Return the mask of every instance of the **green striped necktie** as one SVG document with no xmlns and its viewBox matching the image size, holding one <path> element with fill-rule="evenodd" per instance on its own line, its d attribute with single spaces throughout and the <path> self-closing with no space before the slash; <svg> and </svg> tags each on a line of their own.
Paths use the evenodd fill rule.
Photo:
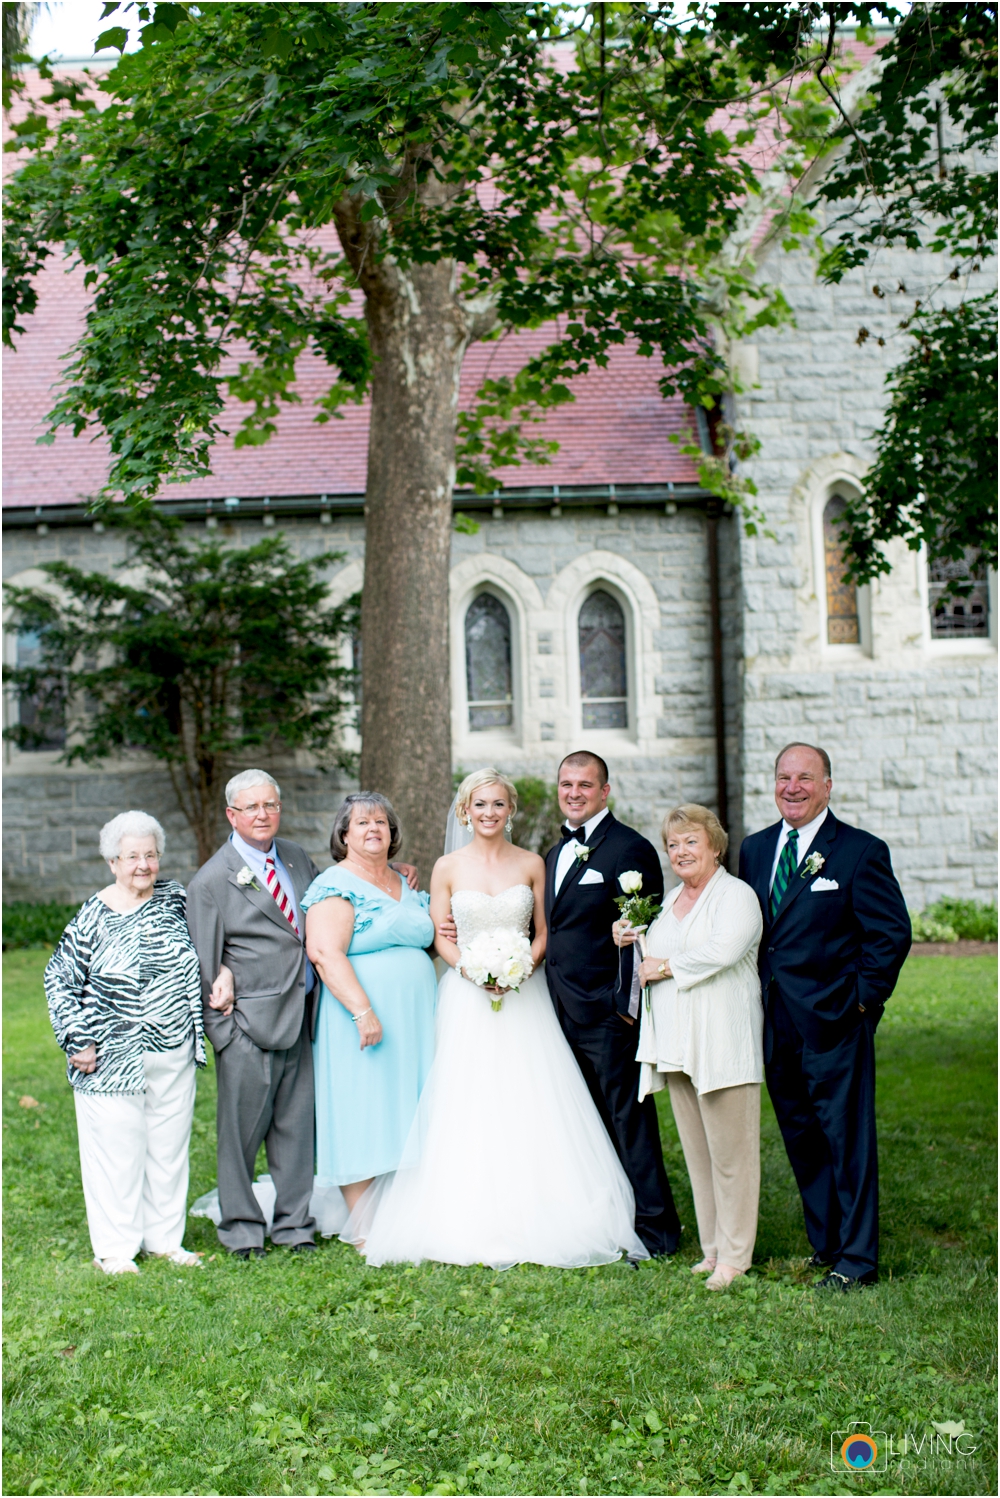
<svg viewBox="0 0 1000 1498">
<path fill-rule="evenodd" d="M 798 864 L 797 852 L 798 830 L 793 828 L 789 830 L 786 841 L 777 865 L 770 896 L 770 913 L 773 921 Z"/>
</svg>

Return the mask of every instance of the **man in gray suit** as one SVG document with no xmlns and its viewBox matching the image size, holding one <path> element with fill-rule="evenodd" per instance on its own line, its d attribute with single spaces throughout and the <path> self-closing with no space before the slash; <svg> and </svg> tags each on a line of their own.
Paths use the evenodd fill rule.
<svg viewBox="0 0 1000 1498">
<path fill-rule="evenodd" d="M 201 964 L 206 1032 L 216 1053 L 218 1190 L 221 1212 L 218 1237 L 227 1250 L 244 1259 L 264 1255 L 265 1219 L 252 1189 L 254 1162 L 263 1141 L 276 1194 L 271 1240 L 295 1251 L 313 1250 L 315 1223 L 309 1210 L 314 1168 L 314 1107 L 311 1033 L 316 979 L 305 952 L 301 898 L 319 871 L 301 846 L 277 836 L 281 811 L 279 786 L 267 772 L 249 769 L 230 780 L 226 788 L 227 814 L 233 834 L 188 883 L 187 921 Z"/>
</svg>

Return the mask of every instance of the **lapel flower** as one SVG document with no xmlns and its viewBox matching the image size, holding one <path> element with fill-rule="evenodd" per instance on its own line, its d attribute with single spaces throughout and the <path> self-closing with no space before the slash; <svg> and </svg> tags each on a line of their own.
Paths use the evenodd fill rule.
<svg viewBox="0 0 1000 1498">
<path fill-rule="evenodd" d="M 244 865 L 238 872 L 236 876 L 236 881 L 238 885 L 245 888 L 249 887 L 259 891 L 260 886 L 257 883 L 253 872 L 248 866 Z"/>
<path fill-rule="evenodd" d="M 804 862 L 804 866 L 801 878 L 813 877 L 821 870 L 825 863 L 825 857 L 816 851 L 808 855 Z"/>
<path fill-rule="evenodd" d="M 591 848 L 580 842 L 576 841 L 574 845 L 574 855 L 578 863 L 584 863 L 588 860 L 591 853 Z"/>
</svg>

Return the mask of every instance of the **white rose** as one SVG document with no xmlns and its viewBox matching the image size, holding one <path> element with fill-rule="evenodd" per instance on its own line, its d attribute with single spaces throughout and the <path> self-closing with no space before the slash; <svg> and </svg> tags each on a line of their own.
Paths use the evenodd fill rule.
<svg viewBox="0 0 1000 1498">
<path fill-rule="evenodd" d="M 623 891 L 627 895 L 637 894 L 642 889 L 642 876 L 640 872 L 635 870 L 631 870 L 623 873 L 619 878 L 619 883 Z"/>
<path fill-rule="evenodd" d="M 240 886 L 245 887 L 254 883 L 254 875 L 252 871 L 248 866 L 244 865 L 236 875 L 236 881 Z"/>
</svg>

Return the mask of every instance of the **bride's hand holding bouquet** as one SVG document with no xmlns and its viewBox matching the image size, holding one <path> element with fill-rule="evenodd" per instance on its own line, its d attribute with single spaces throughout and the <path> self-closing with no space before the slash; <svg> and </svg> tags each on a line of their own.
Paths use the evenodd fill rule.
<svg viewBox="0 0 1000 1498">
<path fill-rule="evenodd" d="M 527 937 L 512 928 L 502 928 L 496 931 L 479 933 L 460 952 L 460 971 L 470 981 L 494 995 L 491 1002 L 494 1011 L 501 1011 L 505 992 L 516 991 L 533 970 L 531 946 Z"/>
</svg>

